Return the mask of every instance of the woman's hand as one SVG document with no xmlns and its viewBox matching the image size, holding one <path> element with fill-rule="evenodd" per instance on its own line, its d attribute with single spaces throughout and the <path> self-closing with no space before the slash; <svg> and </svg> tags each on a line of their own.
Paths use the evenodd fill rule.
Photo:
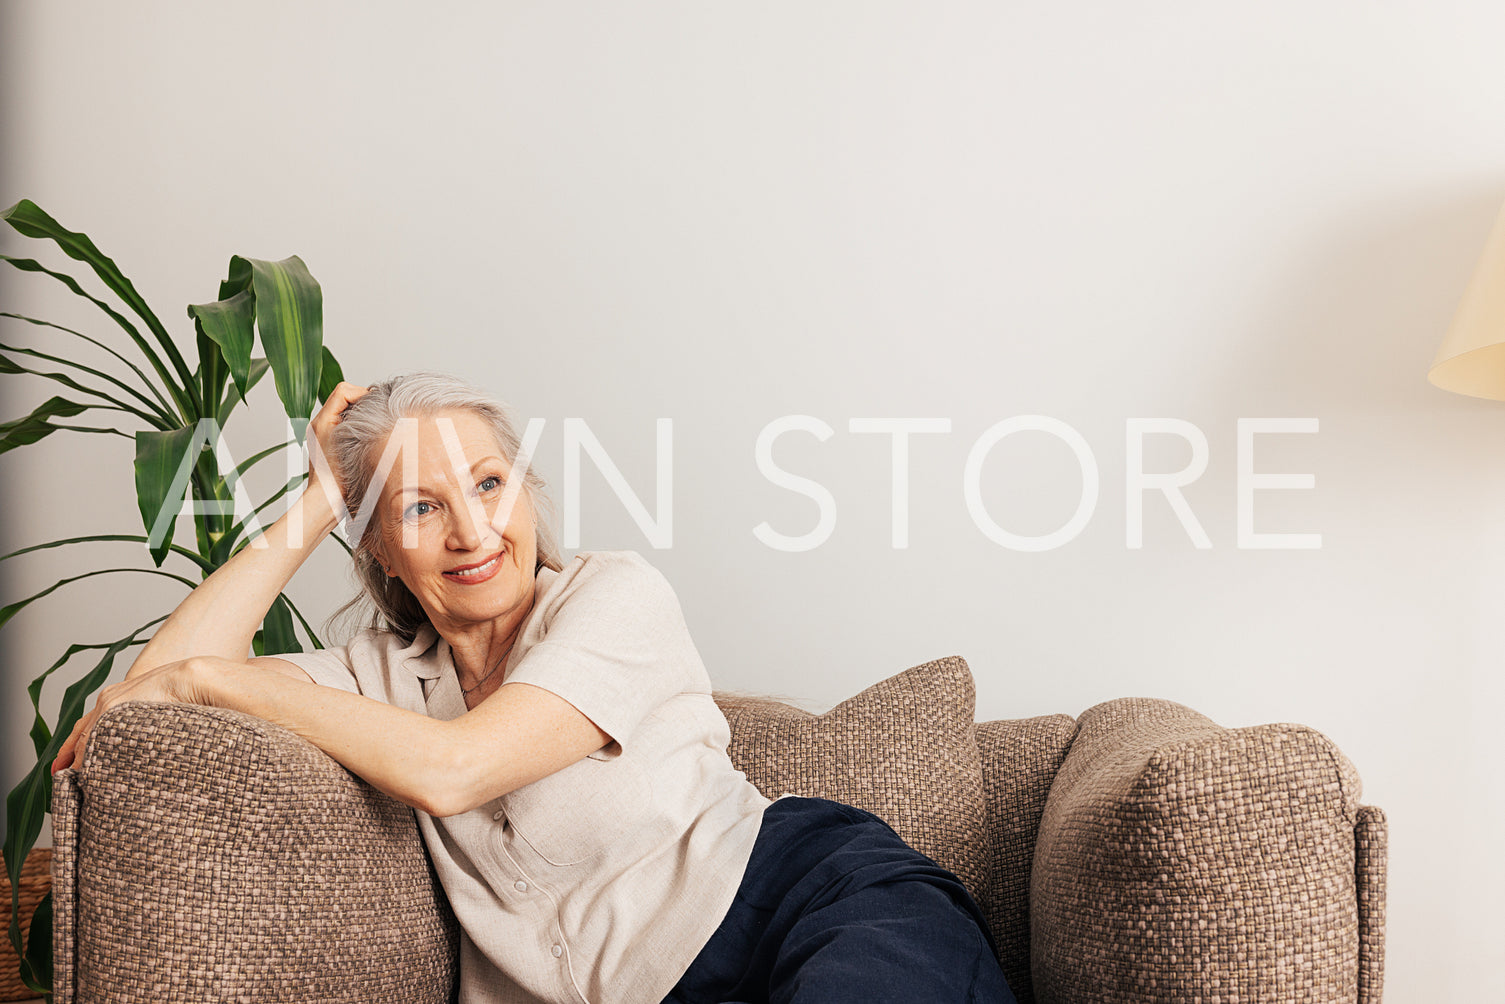
<svg viewBox="0 0 1505 1004">
<path fill-rule="evenodd" d="M 342 381 L 333 389 L 308 427 L 313 439 L 310 443 L 310 462 L 305 496 L 328 501 L 332 509 L 340 499 L 340 472 L 334 470 L 330 450 L 334 429 L 346 408 L 368 392 L 369 388 Z M 327 491 L 320 479 L 320 470 L 328 471 L 334 482 Z"/>
<path fill-rule="evenodd" d="M 149 701 L 175 703 L 210 704 L 201 671 L 204 661 L 198 657 L 167 663 L 102 689 L 97 696 L 94 709 L 79 719 L 50 768 L 53 775 L 70 765 L 82 765 L 86 744 L 95 724 L 108 709 L 127 701 Z"/>
</svg>

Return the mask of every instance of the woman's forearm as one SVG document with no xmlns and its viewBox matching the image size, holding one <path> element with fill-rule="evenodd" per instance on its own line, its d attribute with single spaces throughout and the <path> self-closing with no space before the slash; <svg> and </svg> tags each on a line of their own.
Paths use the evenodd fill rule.
<svg viewBox="0 0 1505 1004">
<path fill-rule="evenodd" d="M 126 678 L 164 664 L 202 655 L 242 662 L 250 655 L 254 636 L 273 602 L 305 560 L 338 523 L 332 507 L 321 492 L 304 492 L 259 539 L 244 547 L 194 589 L 158 629 L 127 672 Z"/>
<path fill-rule="evenodd" d="M 306 739 L 379 790 L 404 803 L 434 816 L 452 813 L 455 793 L 450 790 L 454 757 L 452 746 L 456 736 L 448 723 L 340 689 L 318 685 L 228 659 L 203 657 L 194 659 L 194 676 L 202 703 L 239 711 L 273 722 Z"/>
</svg>

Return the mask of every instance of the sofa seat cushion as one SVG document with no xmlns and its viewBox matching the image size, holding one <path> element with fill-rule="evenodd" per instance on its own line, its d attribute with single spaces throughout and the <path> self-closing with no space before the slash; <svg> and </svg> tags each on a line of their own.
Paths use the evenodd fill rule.
<svg viewBox="0 0 1505 1004">
<path fill-rule="evenodd" d="M 714 694 L 731 727 L 731 761 L 769 798 L 786 793 L 827 798 L 865 809 L 880 816 L 914 847 L 957 875 L 981 902 L 992 857 L 984 806 L 982 769 L 976 737 L 974 681 L 965 660 L 956 655 L 918 665 L 878 682 L 820 715 L 784 703 L 721 690 Z"/>
</svg>

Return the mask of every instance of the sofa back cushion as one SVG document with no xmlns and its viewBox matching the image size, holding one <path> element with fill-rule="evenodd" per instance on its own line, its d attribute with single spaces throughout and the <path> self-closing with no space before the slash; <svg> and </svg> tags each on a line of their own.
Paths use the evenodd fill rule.
<svg viewBox="0 0 1505 1004">
<path fill-rule="evenodd" d="M 911 845 L 957 875 L 984 907 L 993 855 L 984 807 L 982 766 L 976 739 L 974 683 L 965 660 L 955 655 L 915 666 L 879 682 L 819 715 L 779 702 L 724 691 L 714 694 L 731 727 L 730 758 L 768 798 L 787 793 L 833 799 L 878 814 Z"/>
<path fill-rule="evenodd" d="M 1070 715 L 1058 714 L 1024 719 L 987 721 L 977 724 L 977 737 L 983 766 L 986 814 L 990 830 L 991 860 L 982 902 L 1001 953 L 1000 960 L 1012 991 L 1020 1004 L 1034 1000 L 1030 968 L 1030 879 L 1036 840 L 1052 782 L 1066 757 L 1077 725 Z"/>
</svg>

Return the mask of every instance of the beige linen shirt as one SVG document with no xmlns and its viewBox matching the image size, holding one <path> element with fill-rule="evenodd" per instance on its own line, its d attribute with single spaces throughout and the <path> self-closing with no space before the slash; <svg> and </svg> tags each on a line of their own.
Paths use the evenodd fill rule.
<svg viewBox="0 0 1505 1004">
<path fill-rule="evenodd" d="M 534 607 L 505 663 L 503 686 L 521 681 L 549 690 L 573 704 L 611 736 L 613 742 L 550 775 L 462 814 L 439 818 L 414 810 L 444 891 L 461 925 L 460 1000 L 463 1004 L 659 1004 L 717 928 L 734 900 L 769 800 L 728 759 L 729 725 L 711 696 L 711 685 L 672 588 L 662 574 L 635 551 L 578 552 L 560 572 L 538 571 Z M 427 624 L 408 646 L 392 633 L 363 629 L 344 647 L 277 656 L 302 667 L 316 681 L 446 721 L 467 713 L 447 643 Z"/>
</svg>

